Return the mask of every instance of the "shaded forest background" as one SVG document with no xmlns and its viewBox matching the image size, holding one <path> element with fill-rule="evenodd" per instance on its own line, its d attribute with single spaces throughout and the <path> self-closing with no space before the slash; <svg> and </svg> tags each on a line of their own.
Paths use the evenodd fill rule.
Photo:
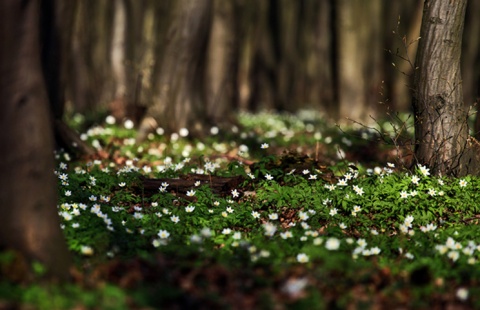
<svg viewBox="0 0 480 310">
<path fill-rule="evenodd" d="M 119 120 L 129 118 L 138 125 L 149 116 L 147 124 L 161 126 L 169 133 L 185 127 L 194 132 L 201 132 L 209 125 L 228 124 L 234 111 L 256 111 L 264 109 L 293 112 L 304 107 L 321 111 L 330 119 L 343 124 L 347 118 L 367 124 L 388 110 L 404 112 L 411 108 L 409 81 L 412 74 L 421 21 L 423 1 L 415 0 L 230 0 L 74 0 L 57 2 L 57 30 L 63 40 L 53 64 L 60 65 L 63 88 L 59 98 L 64 97 L 56 109 L 58 115 L 62 115 L 61 102 L 66 102 L 67 111 L 95 115 L 99 112 L 109 112 Z M 465 23 L 462 72 L 465 106 L 473 105 L 480 93 L 479 20 L 473 14 L 480 11 L 480 1 L 469 1 Z"/>
</svg>

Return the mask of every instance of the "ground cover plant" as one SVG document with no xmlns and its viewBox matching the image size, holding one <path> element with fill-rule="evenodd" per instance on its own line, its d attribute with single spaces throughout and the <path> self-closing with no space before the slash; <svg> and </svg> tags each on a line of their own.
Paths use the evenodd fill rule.
<svg viewBox="0 0 480 310">
<path fill-rule="evenodd" d="M 480 238 L 479 221 L 480 179 L 474 177 L 456 178 L 431 176 L 428 168 L 401 158 L 399 144 L 383 145 L 382 141 L 398 141 L 398 127 L 388 122 L 373 129 L 340 130 L 307 113 L 295 115 L 276 115 L 265 113 L 257 115 L 240 115 L 238 127 L 223 129 L 212 127 L 210 136 L 200 140 L 190 137 L 187 130 L 166 137 L 160 127 L 141 144 L 135 143 L 135 133 L 130 124 L 115 124 L 110 117 L 103 124 L 88 129 L 81 137 L 99 150 L 95 157 L 79 160 L 64 152 L 57 153 L 58 166 L 56 170 L 60 198 L 58 209 L 68 246 L 75 255 L 74 281 L 68 285 L 42 284 L 43 266 L 35 264 L 35 279 L 22 277 L 21 257 L 11 252 L 1 253 L 0 305 L 30 305 L 40 309 L 75 308 L 203 308 L 207 309 L 292 308 L 382 308 L 400 306 L 411 308 L 480 307 L 479 268 Z M 153 190 L 145 188 L 145 179 L 158 179 L 159 186 Z M 214 181 L 233 180 L 220 188 L 213 188 Z M 413 164 L 414 170 L 404 169 L 408 162 Z M 171 185 L 180 181 L 190 186 Z"/>
</svg>

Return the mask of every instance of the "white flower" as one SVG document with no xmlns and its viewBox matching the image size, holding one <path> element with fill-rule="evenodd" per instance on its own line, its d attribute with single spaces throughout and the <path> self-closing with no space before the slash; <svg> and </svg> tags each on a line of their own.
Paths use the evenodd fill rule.
<svg viewBox="0 0 480 310">
<path fill-rule="evenodd" d="M 354 208 L 355 209 L 352 211 L 356 213 L 361 211 L 361 207 L 357 205 L 355 205 Z"/>
<path fill-rule="evenodd" d="M 459 252 L 457 251 L 450 251 L 449 253 L 448 251 L 447 257 L 451 259 L 451 260 L 455 262 L 457 259 L 458 261 L 459 256 Z"/>
<path fill-rule="evenodd" d="M 466 187 L 467 183 L 467 181 L 463 179 L 459 181 L 459 183 L 460 187 Z"/>
<path fill-rule="evenodd" d="M 300 211 L 298 214 L 299 219 L 303 221 L 307 220 L 309 217 L 307 213 L 305 212 Z"/>
<path fill-rule="evenodd" d="M 200 233 L 204 238 L 208 238 L 212 236 L 212 232 L 210 228 L 207 227 L 203 228 L 200 232 Z"/>
<path fill-rule="evenodd" d="M 225 228 L 222 230 L 222 234 L 227 235 L 231 233 L 233 231 L 229 228 Z"/>
<path fill-rule="evenodd" d="M 91 209 L 91 212 L 97 214 L 100 212 L 101 212 L 100 207 L 100 205 L 96 204 L 94 204 Z"/>
<path fill-rule="evenodd" d="M 414 219 L 414 217 L 410 215 L 409 215 L 405 218 L 404 223 L 405 225 L 410 228 L 412 227 L 412 223 Z"/>
<path fill-rule="evenodd" d="M 305 175 L 306 175 L 310 173 L 311 172 L 307 169 L 306 169 L 301 172 Z"/>
<path fill-rule="evenodd" d="M 367 245 L 367 241 L 366 243 L 365 239 L 361 238 L 362 239 L 358 239 L 357 242 L 357 243 L 362 249 L 366 247 Z"/>
<path fill-rule="evenodd" d="M 196 234 L 192 234 L 194 235 L 190 236 L 190 241 L 193 243 L 201 243 L 202 239 L 201 236 L 200 236 Z"/>
<path fill-rule="evenodd" d="M 469 293 L 468 289 L 464 288 L 458 288 L 456 292 L 456 296 L 459 300 L 464 301 L 468 299 Z"/>
<path fill-rule="evenodd" d="M 435 196 L 436 194 L 436 193 L 435 189 L 429 189 L 428 192 L 430 196 Z"/>
<path fill-rule="evenodd" d="M 94 252 L 92 247 L 88 246 L 81 246 L 81 253 L 84 255 L 90 256 L 93 255 Z"/>
<path fill-rule="evenodd" d="M 359 196 L 363 195 L 364 191 L 363 189 L 355 185 L 353 187 L 354 191 L 358 194 L 356 195 L 361 195 Z"/>
<path fill-rule="evenodd" d="M 278 214 L 276 213 L 271 213 L 273 214 L 269 214 L 269 219 L 272 220 L 277 220 L 278 218 Z"/>
<path fill-rule="evenodd" d="M 267 223 L 263 224 L 263 227 L 265 231 L 265 235 L 269 236 L 273 236 L 275 233 L 277 229 L 275 225 L 269 222 L 265 222 Z"/>
<path fill-rule="evenodd" d="M 289 278 L 283 286 L 282 289 L 283 292 L 287 293 L 290 297 L 294 298 L 302 295 L 308 283 L 308 279 L 306 277 L 302 278 L 295 278 L 291 277 L 293 278 Z M 298 257 L 297 255 L 297 259 L 298 261 Z"/>
<path fill-rule="evenodd" d="M 252 213 L 251 213 L 253 217 L 257 219 L 260 218 L 260 213 L 256 211 L 252 211 Z"/>
<path fill-rule="evenodd" d="M 170 218 L 172 222 L 177 223 L 180 221 L 179 217 L 174 215 L 175 216 L 171 216 Z"/>
<path fill-rule="evenodd" d="M 273 176 L 269 174 L 266 174 L 265 177 L 267 180 L 273 180 Z"/>
<path fill-rule="evenodd" d="M 339 248 L 340 244 L 340 240 L 334 237 L 328 238 L 325 244 L 326 249 L 331 250 L 337 250 Z"/>
<path fill-rule="evenodd" d="M 72 219 L 72 215 L 70 213 L 66 212 L 62 212 L 62 214 L 63 218 L 67 221 L 70 221 Z"/>
<path fill-rule="evenodd" d="M 336 189 L 336 185 L 332 184 L 327 185 L 326 183 L 324 186 L 331 191 L 335 190 Z"/>
<path fill-rule="evenodd" d="M 261 250 L 259 254 L 260 254 L 260 256 L 265 258 L 270 256 L 270 252 L 266 250 L 262 249 L 264 250 Z"/>
<path fill-rule="evenodd" d="M 236 232 L 234 233 L 232 238 L 235 240 L 240 240 L 241 238 L 241 232 Z"/>
<path fill-rule="evenodd" d="M 421 173 L 425 176 L 429 176 L 430 174 L 429 170 L 431 170 L 425 166 L 423 166 L 419 164 L 418 167 L 419 168 Z"/>
<path fill-rule="evenodd" d="M 193 212 L 195 208 L 195 206 L 187 206 L 185 209 L 186 212 L 189 213 Z"/>
<path fill-rule="evenodd" d="M 346 224 L 342 222 L 342 223 L 339 224 L 339 227 L 344 230 L 345 229 L 347 229 L 347 225 Z"/>
<path fill-rule="evenodd" d="M 406 191 L 402 191 L 400 194 L 400 198 L 404 199 L 407 198 L 408 198 L 408 193 Z"/>
<path fill-rule="evenodd" d="M 268 143 L 265 143 L 261 144 L 261 146 L 262 149 L 266 149 L 270 146 L 269 145 Z"/>
<path fill-rule="evenodd" d="M 430 223 L 425 226 L 421 226 L 420 228 L 422 232 L 427 232 L 436 230 L 437 226 L 432 223 Z"/>
<path fill-rule="evenodd" d="M 190 197 L 194 196 L 195 195 L 195 191 L 193 190 L 189 190 L 191 191 L 187 191 L 186 195 Z"/>
<path fill-rule="evenodd" d="M 164 230 L 159 230 L 159 231 L 157 235 L 162 239 L 167 239 L 170 235 L 170 233 L 168 231 Z"/>
<path fill-rule="evenodd" d="M 229 206 L 229 207 L 226 208 L 226 211 L 229 213 L 233 213 L 234 211 L 234 209 L 233 208 Z"/>
<path fill-rule="evenodd" d="M 296 258 L 299 263 L 307 263 L 309 261 L 309 257 L 304 253 L 299 253 Z"/>
<path fill-rule="evenodd" d="M 320 237 L 318 237 L 313 240 L 313 244 L 319 246 L 317 245 L 321 245 L 323 243 L 323 239 Z"/>
<path fill-rule="evenodd" d="M 239 191 L 238 193 L 237 189 L 235 189 L 231 191 L 231 193 L 233 197 L 234 198 L 239 197 Z"/>
<path fill-rule="evenodd" d="M 420 179 L 417 175 L 413 175 L 412 178 L 412 183 L 416 185 L 418 185 L 418 184 L 420 180 Z"/>
<path fill-rule="evenodd" d="M 411 260 L 415 259 L 414 258 L 414 255 L 409 252 L 407 252 L 406 254 L 405 252 L 405 257 Z"/>
<path fill-rule="evenodd" d="M 344 179 L 340 179 L 337 184 L 339 186 L 347 186 L 347 181 Z"/>
<path fill-rule="evenodd" d="M 336 215 L 337 214 L 337 210 L 338 209 L 334 208 L 330 210 L 329 214 L 332 216 Z"/>
<path fill-rule="evenodd" d="M 293 236 L 293 234 L 289 231 L 284 232 L 280 233 L 281 238 L 284 239 L 292 238 Z"/>
<path fill-rule="evenodd" d="M 309 177 L 310 180 L 316 180 L 317 179 L 317 175 L 315 175 L 311 174 Z"/>
</svg>

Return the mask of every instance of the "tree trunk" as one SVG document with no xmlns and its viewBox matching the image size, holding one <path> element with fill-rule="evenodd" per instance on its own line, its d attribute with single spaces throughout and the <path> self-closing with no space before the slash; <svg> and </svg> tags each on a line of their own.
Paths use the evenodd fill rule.
<svg viewBox="0 0 480 310">
<path fill-rule="evenodd" d="M 71 44 L 68 62 L 68 74 L 69 80 L 67 86 L 67 93 L 72 104 L 75 112 L 87 114 L 99 111 L 107 106 L 114 96 L 115 90 L 115 83 L 112 76 L 110 48 L 112 41 L 113 7 L 114 1 L 104 0 L 72 0 L 75 6 L 75 10 L 71 38 Z"/>
<path fill-rule="evenodd" d="M 213 17 L 208 49 L 208 61 L 206 85 L 207 89 L 208 117 L 216 124 L 223 123 L 233 118 L 232 113 L 232 107 L 237 106 L 236 101 L 236 72 L 235 67 L 238 47 L 236 43 L 237 40 L 235 30 L 235 17 L 234 13 L 235 5 L 234 1 L 213 0 Z"/>
<path fill-rule="evenodd" d="M 172 21 L 169 28 L 169 32 L 161 66 L 158 87 L 159 94 L 154 106 L 150 107 L 149 112 L 167 132 L 176 132 L 181 128 L 187 128 L 194 132 L 199 133 L 203 132 L 205 128 L 206 112 L 205 105 L 206 101 L 205 94 L 205 58 L 210 27 L 211 0 L 192 1 L 188 0 L 177 0 L 174 4 Z"/>
<path fill-rule="evenodd" d="M 478 12 L 480 12 L 480 1 L 476 0 L 477 1 L 468 1 L 465 23 L 465 29 L 463 37 L 462 54 L 462 84 L 464 93 L 465 103 L 466 107 L 473 105 L 480 97 L 480 37 L 477 32 L 480 28 L 480 20 L 478 17 Z M 477 105 L 477 111 L 479 108 Z"/>
<path fill-rule="evenodd" d="M 469 140 L 467 118 L 467 112 L 464 107 L 460 69 L 461 44 L 466 4 L 466 0 L 457 1 L 427 0 L 424 5 L 420 39 L 416 60 L 417 71 L 414 76 L 413 106 L 415 115 L 415 136 L 416 144 L 415 153 L 418 163 L 429 166 L 433 175 L 455 175 L 460 176 L 470 173 L 478 173 L 478 164 L 469 147 Z"/>
<path fill-rule="evenodd" d="M 53 142 L 52 123 L 50 119 L 48 97 L 41 66 L 39 32 L 40 1 L 30 0 L 21 1 L 6 0 L 0 2 L 0 40 L 2 44 L 0 51 L 0 96 L 2 100 L 0 115 L 0 144 L 3 150 L 0 154 L 0 207 L 1 211 L 0 222 L 0 247 L 12 248 L 20 251 L 29 259 L 41 261 L 53 276 L 67 278 L 71 260 L 60 227 L 60 221 L 57 213 L 56 180 L 54 175 Z"/>
<path fill-rule="evenodd" d="M 370 18 L 368 10 L 363 1 L 355 0 L 340 0 L 335 2 L 336 8 L 336 27 L 338 60 L 338 85 L 339 124 L 347 124 L 349 119 L 366 124 L 370 121 L 369 117 L 370 111 L 368 106 L 366 97 L 367 81 L 365 74 L 365 65 L 369 55 L 364 47 L 362 48 L 366 42 L 362 39 L 369 33 L 370 28 L 364 20 Z"/>
</svg>

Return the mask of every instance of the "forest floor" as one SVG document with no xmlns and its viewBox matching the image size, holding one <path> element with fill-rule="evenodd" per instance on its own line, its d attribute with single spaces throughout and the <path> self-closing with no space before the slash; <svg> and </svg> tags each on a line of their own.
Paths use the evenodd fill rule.
<svg viewBox="0 0 480 310">
<path fill-rule="evenodd" d="M 63 151 L 56 153 L 59 198 L 58 210 L 68 246 L 76 258 L 71 282 L 61 286 L 43 281 L 44 268 L 38 264 L 29 267 L 35 272 L 27 278 L 14 266 L 22 258 L 15 252 L 0 252 L 0 308 L 19 309 L 291 309 L 480 309 L 480 230 L 477 225 L 480 218 L 480 179 L 475 177 L 456 178 L 431 176 L 428 168 L 413 162 L 409 145 L 413 127 L 408 118 L 399 116 L 371 127 L 357 126 L 342 128 L 329 124 L 313 113 L 286 115 L 262 113 L 255 115 L 239 115 L 239 125 L 229 128 L 211 128 L 209 135 L 200 139 L 190 136 L 186 129 L 167 137 L 161 128 L 149 134 L 143 143 L 135 143 L 135 130 L 113 122 L 110 118 L 98 125 L 85 129 L 81 138 L 96 149 L 95 155 L 78 159 Z M 70 124 L 79 129 L 84 122 L 77 116 Z"/>
</svg>

